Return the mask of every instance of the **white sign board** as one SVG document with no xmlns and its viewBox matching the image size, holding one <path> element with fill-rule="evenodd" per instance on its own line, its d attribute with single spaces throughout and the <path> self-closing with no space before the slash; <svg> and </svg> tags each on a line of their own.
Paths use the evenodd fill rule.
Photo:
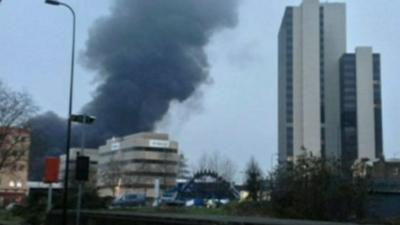
<svg viewBox="0 0 400 225">
<path fill-rule="evenodd" d="M 149 140 L 149 145 L 150 147 L 159 148 L 168 148 L 170 147 L 170 143 L 169 141 L 161 140 Z"/>
<path fill-rule="evenodd" d="M 111 144 L 111 150 L 114 151 L 121 149 L 120 148 L 120 142 L 115 142 Z"/>
</svg>

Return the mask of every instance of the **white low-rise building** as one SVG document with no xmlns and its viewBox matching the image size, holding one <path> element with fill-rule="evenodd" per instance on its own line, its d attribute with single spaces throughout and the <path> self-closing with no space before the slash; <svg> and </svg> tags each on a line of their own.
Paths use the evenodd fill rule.
<svg viewBox="0 0 400 225">
<path fill-rule="evenodd" d="M 86 148 L 82 150 L 81 148 L 71 148 L 70 150 L 69 167 L 69 181 L 73 181 L 75 180 L 75 176 L 76 160 L 78 153 L 84 156 L 88 156 L 90 160 L 89 175 L 89 182 L 96 183 L 97 168 L 98 160 L 98 149 L 90 149 Z M 60 162 L 59 177 L 60 181 L 64 181 L 65 167 L 65 163 L 66 155 L 64 154 L 60 156 Z"/>
<path fill-rule="evenodd" d="M 97 185 L 100 195 L 105 196 L 117 196 L 126 193 L 143 193 L 149 198 L 154 198 L 156 192 L 154 188 L 157 179 L 160 185 L 160 190 L 166 190 L 175 187 L 179 160 L 178 151 L 178 143 L 169 139 L 168 134 L 152 133 L 139 133 L 122 137 L 117 137 L 107 140 L 106 144 L 100 147 L 98 153 L 98 168 Z"/>
</svg>

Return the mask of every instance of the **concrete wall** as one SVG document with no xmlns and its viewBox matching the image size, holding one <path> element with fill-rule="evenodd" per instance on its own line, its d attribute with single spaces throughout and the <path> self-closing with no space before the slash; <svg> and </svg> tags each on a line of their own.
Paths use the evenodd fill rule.
<svg viewBox="0 0 400 225">
<path fill-rule="evenodd" d="M 293 124 L 294 132 L 293 136 L 294 148 L 294 157 L 304 153 L 301 149 L 305 149 L 316 156 L 321 156 L 321 140 L 320 117 L 320 75 L 319 58 L 320 54 L 319 47 L 319 0 L 305 0 L 300 7 L 294 7 L 293 18 L 293 54 L 294 58 L 293 67 L 293 95 L 294 113 Z"/>
<path fill-rule="evenodd" d="M 178 143 L 175 141 L 168 140 L 168 135 L 164 134 L 152 133 L 140 133 L 138 134 L 130 135 L 122 137 L 118 137 L 107 140 L 106 144 L 104 145 L 99 147 L 99 153 L 107 152 L 110 150 L 114 143 L 119 143 L 119 149 L 123 149 L 130 148 L 133 146 L 138 147 L 149 147 L 152 140 L 158 140 L 166 142 L 168 142 L 169 146 L 168 148 L 175 149 L 179 148 L 178 147 Z"/>
<path fill-rule="evenodd" d="M 328 158 L 339 159 L 341 155 L 340 128 L 340 76 L 339 65 L 341 56 L 346 53 L 346 7 L 344 3 L 323 3 L 323 36 L 324 52 L 323 56 L 324 64 L 323 70 L 324 74 L 324 87 L 325 91 L 324 93 L 325 121 L 325 156 Z"/>
<path fill-rule="evenodd" d="M 286 117 L 287 117 L 286 113 L 287 109 L 286 104 L 287 104 L 286 99 L 287 92 L 286 87 L 287 72 L 286 69 L 287 58 L 286 53 L 287 37 L 286 32 L 285 18 L 283 18 L 278 37 L 278 113 L 278 152 L 279 162 L 285 162 L 288 156 L 287 141 L 287 124 Z"/>
<path fill-rule="evenodd" d="M 124 161 L 129 162 L 130 160 L 139 159 L 150 160 L 169 161 L 173 161 L 177 162 L 179 158 L 178 154 L 175 152 L 170 153 L 158 152 L 154 152 L 139 150 L 133 150 L 129 151 L 117 151 L 112 154 L 102 155 L 104 156 L 99 157 L 99 164 L 104 164 L 109 162 L 114 158 L 119 161 Z"/>
<path fill-rule="evenodd" d="M 319 23 L 319 0 L 305 0 L 301 6 L 302 18 L 302 69 L 303 117 L 303 147 L 315 156 L 321 156 L 321 129 L 320 92 L 320 47 L 319 42 L 320 38 Z"/>
<path fill-rule="evenodd" d="M 294 149 L 293 150 L 294 156 L 301 154 L 300 150 L 303 145 L 303 103 L 303 97 L 302 68 L 302 25 L 302 13 L 300 7 L 295 7 L 293 10 L 293 145 Z"/>
<path fill-rule="evenodd" d="M 357 89 L 357 108 L 358 152 L 358 158 L 368 158 L 374 161 L 375 157 L 375 126 L 374 122 L 375 120 L 374 113 L 373 70 L 372 48 L 368 47 L 357 47 L 356 50 L 356 81 Z"/>
</svg>

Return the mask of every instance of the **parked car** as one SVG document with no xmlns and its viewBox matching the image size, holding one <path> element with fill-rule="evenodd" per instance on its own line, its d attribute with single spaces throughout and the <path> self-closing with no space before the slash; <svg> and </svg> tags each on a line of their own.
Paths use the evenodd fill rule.
<svg viewBox="0 0 400 225">
<path fill-rule="evenodd" d="M 206 207 L 209 208 L 217 208 L 223 205 L 227 205 L 230 201 L 229 199 L 208 199 L 206 202 Z"/>
<path fill-rule="evenodd" d="M 146 196 L 143 194 L 124 194 L 118 198 L 114 199 L 111 204 L 111 208 L 119 208 L 130 207 L 145 206 L 146 204 Z"/>
<path fill-rule="evenodd" d="M 164 193 L 161 198 L 161 204 L 171 206 L 184 206 L 186 201 L 177 199 L 177 189 L 175 188 L 171 190 Z"/>
</svg>

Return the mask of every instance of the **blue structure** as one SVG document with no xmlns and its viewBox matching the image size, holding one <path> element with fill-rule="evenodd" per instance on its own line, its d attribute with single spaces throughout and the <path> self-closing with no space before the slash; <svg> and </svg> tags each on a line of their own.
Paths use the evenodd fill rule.
<svg viewBox="0 0 400 225">
<path fill-rule="evenodd" d="M 233 184 L 227 181 L 215 172 L 207 170 L 205 170 L 196 173 L 188 182 L 179 185 L 175 188 L 165 193 L 162 199 L 164 203 L 169 204 L 185 204 L 186 201 L 193 200 L 195 206 L 204 205 L 205 201 L 210 199 L 219 200 L 232 200 L 239 199 L 240 195 L 238 190 L 234 186 Z"/>
</svg>

